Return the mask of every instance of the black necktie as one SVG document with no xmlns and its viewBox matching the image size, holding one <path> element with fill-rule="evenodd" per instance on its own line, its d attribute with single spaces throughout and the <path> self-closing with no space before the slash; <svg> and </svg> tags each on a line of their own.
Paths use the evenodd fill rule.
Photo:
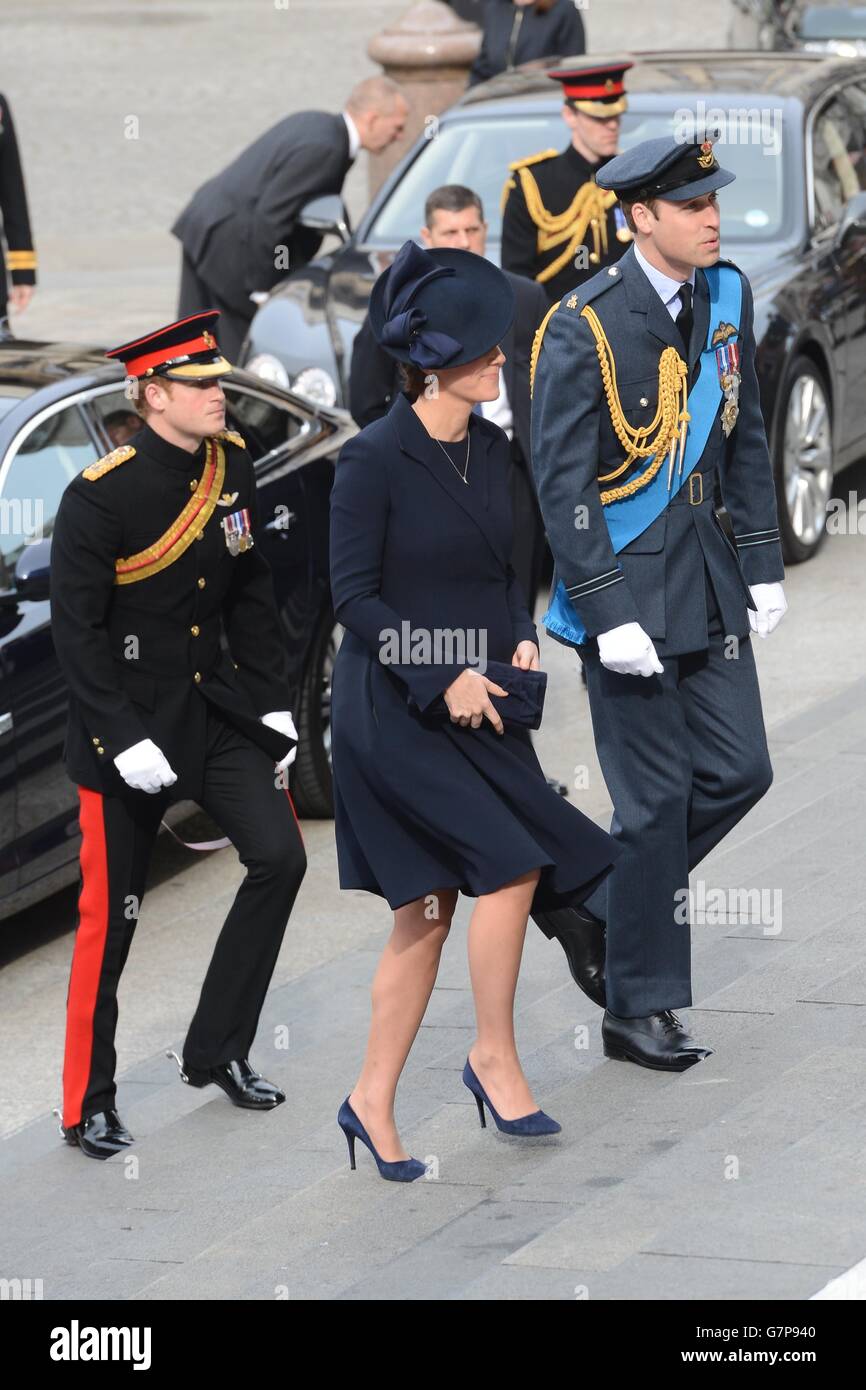
<svg viewBox="0 0 866 1390">
<path fill-rule="evenodd" d="M 692 287 L 689 281 L 681 284 L 679 292 L 681 300 L 681 307 L 675 321 L 683 341 L 686 351 L 686 357 L 688 361 L 688 355 L 693 323 L 693 308 Z"/>
</svg>

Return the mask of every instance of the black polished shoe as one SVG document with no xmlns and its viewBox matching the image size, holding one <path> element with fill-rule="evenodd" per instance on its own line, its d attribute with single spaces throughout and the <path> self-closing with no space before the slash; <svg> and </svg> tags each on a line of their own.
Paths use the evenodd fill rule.
<svg viewBox="0 0 866 1390">
<path fill-rule="evenodd" d="M 104 1160 L 134 1144 L 134 1139 L 122 1123 L 116 1110 L 111 1109 L 97 1113 L 86 1118 L 77 1124 L 66 1128 L 61 1125 L 61 1133 L 68 1144 L 77 1146 L 89 1157 Z"/>
<path fill-rule="evenodd" d="M 258 1110 L 271 1110 L 286 1100 L 285 1093 L 254 1071 L 246 1059 L 228 1062 L 205 1070 L 200 1070 L 179 1062 L 175 1054 L 168 1052 L 166 1056 L 174 1056 L 180 1067 L 181 1078 L 188 1084 L 198 1088 L 214 1083 L 220 1087 L 234 1104 L 242 1108 Z"/>
<path fill-rule="evenodd" d="M 602 1008 L 606 1008 L 605 973 L 605 924 L 583 908 L 568 907 L 545 913 L 534 913 L 531 918 L 545 933 L 555 936 L 563 947 L 572 977 L 581 990 L 595 1003 Z"/>
<path fill-rule="evenodd" d="M 666 1071 L 683 1071 L 712 1055 L 713 1049 L 697 1044 L 685 1030 L 681 1022 L 671 1010 L 664 1010 L 645 1017 L 631 1018 L 619 1018 L 606 1011 L 602 1023 L 603 1050 L 606 1056 L 622 1060 L 630 1060 L 648 1068 Z"/>
</svg>

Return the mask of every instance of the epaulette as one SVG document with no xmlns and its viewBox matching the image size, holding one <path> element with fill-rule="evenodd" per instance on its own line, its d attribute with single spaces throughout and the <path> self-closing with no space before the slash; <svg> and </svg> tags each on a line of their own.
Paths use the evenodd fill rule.
<svg viewBox="0 0 866 1390">
<path fill-rule="evenodd" d="M 608 267 L 600 271 L 571 294 L 562 298 L 561 307 L 565 310 L 578 313 L 588 304 L 615 285 L 621 283 L 621 274 L 616 267 Z"/>
<path fill-rule="evenodd" d="M 232 430 L 225 430 L 218 433 L 215 438 L 229 442 L 238 447 L 245 449 L 246 447 L 245 441 L 240 434 Z"/>
<path fill-rule="evenodd" d="M 572 313 L 578 318 L 583 307 L 611 286 L 621 280 L 621 274 L 611 275 L 600 272 L 572 293 L 550 306 L 534 337 L 530 358 L 530 396 L 533 392 L 535 374 L 545 332 L 554 313 Z"/>
<path fill-rule="evenodd" d="M 509 163 L 509 169 L 515 171 L 523 167 L 547 160 L 558 155 L 560 151 L 556 149 L 550 149 L 519 159 Z"/>
<path fill-rule="evenodd" d="M 137 451 L 130 445 L 122 445 L 83 470 L 83 477 L 89 481 L 94 481 L 100 478 L 105 474 L 133 457 Z"/>
</svg>

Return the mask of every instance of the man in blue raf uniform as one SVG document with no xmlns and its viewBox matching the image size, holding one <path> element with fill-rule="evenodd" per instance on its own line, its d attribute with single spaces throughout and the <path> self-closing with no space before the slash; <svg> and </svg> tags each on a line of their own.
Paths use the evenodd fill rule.
<svg viewBox="0 0 866 1390">
<path fill-rule="evenodd" d="M 605 978 L 606 1010 L 602 1030 L 606 1054 L 656 1068 L 682 1070 L 710 1054 L 690 1039 L 672 1009 L 691 1005 L 689 924 L 686 906 L 689 873 L 768 789 L 772 779 L 750 633 L 769 634 L 785 611 L 775 494 L 755 374 L 752 294 L 747 280 L 732 263 L 719 260 L 718 190 L 735 177 L 718 166 L 710 140 L 684 145 L 662 138 L 644 143 L 607 164 L 598 181 L 619 196 L 636 239 L 622 259 L 554 306 L 537 337 L 532 417 L 532 456 L 539 498 L 556 565 L 554 598 L 543 621 L 553 636 L 577 648 L 584 664 L 599 759 L 614 806 L 612 832 L 624 849 L 604 889 L 587 898 L 588 914 L 555 914 L 538 925 L 561 940 L 578 981 Z M 733 544 L 722 527 L 714 506 L 717 486 L 732 523 Z"/>
<path fill-rule="evenodd" d="M 504 270 L 536 280 L 547 293 L 549 302 L 557 302 L 564 293 L 595 274 L 599 268 L 618 261 L 633 237 L 613 192 L 603 186 L 597 176 L 616 153 L 622 113 L 628 108 L 623 77 L 631 62 L 585 68 L 556 70 L 546 74 L 563 85 L 562 116 L 571 133 L 571 141 L 563 152 L 552 149 L 512 162 L 503 193 L 501 262 Z"/>
<path fill-rule="evenodd" d="M 192 798 L 210 813 L 234 842 L 247 873 L 220 933 L 183 1050 L 182 1078 L 196 1088 L 215 1082 L 237 1106 L 270 1110 L 285 1099 L 283 1092 L 253 1071 L 247 1059 L 286 924 L 306 868 L 303 842 L 285 782 L 298 740 L 290 712 L 286 657 L 269 568 L 255 543 L 257 521 L 255 472 L 241 436 L 225 429 L 225 400 L 220 378 L 231 369 L 212 337 L 216 312 L 191 317 L 106 354 L 125 363 L 145 425 L 130 441 L 73 479 L 61 500 L 52 542 L 52 633 L 71 696 L 66 751 L 67 770 L 79 787 L 82 842 L 79 917 L 69 986 L 63 1084 L 63 1134 L 92 1158 L 105 1158 L 133 1142 L 115 1110 L 117 987 L 135 929 L 152 845 L 168 800 Z"/>
</svg>

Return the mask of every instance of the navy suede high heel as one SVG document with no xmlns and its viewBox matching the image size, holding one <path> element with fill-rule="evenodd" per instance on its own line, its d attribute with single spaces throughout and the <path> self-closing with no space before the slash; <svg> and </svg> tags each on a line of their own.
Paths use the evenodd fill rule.
<svg viewBox="0 0 866 1390">
<path fill-rule="evenodd" d="M 356 1169 L 354 1148 L 356 1138 L 360 1139 L 369 1149 L 375 1159 L 380 1175 L 386 1180 L 400 1182 L 412 1182 L 426 1173 L 426 1165 L 414 1158 L 389 1162 L 381 1159 L 361 1121 L 351 1106 L 348 1096 L 341 1106 L 337 1117 L 339 1125 L 345 1134 L 349 1150 L 351 1170 Z"/>
<path fill-rule="evenodd" d="M 561 1125 L 540 1109 L 512 1120 L 503 1119 L 496 1111 L 467 1058 L 463 1073 L 463 1082 L 475 1097 L 482 1128 L 487 1126 L 484 1114 L 484 1104 L 486 1104 L 499 1130 L 510 1135 L 531 1136 L 548 1135 L 561 1132 Z"/>
</svg>

